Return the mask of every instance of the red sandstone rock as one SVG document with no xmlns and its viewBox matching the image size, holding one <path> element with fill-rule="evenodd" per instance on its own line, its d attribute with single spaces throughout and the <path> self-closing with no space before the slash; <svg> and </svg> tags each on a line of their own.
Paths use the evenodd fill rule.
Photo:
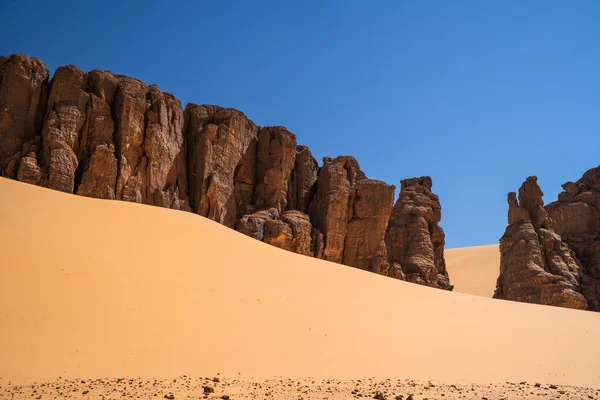
<svg viewBox="0 0 600 400">
<path fill-rule="evenodd" d="M 186 132 L 188 148 L 187 167 L 188 171 L 190 200 L 193 211 L 230 227 L 234 227 L 236 219 L 246 214 L 247 207 L 251 202 L 255 188 L 256 149 L 258 130 L 255 124 L 240 111 L 207 105 L 201 106 L 190 104 L 185 109 Z"/>
<path fill-rule="evenodd" d="M 299 211 L 291 210 L 283 213 L 280 220 L 267 221 L 265 225 L 265 242 L 284 249 L 300 254 L 312 256 L 311 247 L 311 240 L 312 226 L 307 215 Z"/>
<path fill-rule="evenodd" d="M 144 173 L 146 168 L 147 160 L 143 155 L 143 142 L 145 130 L 146 96 L 149 90 L 147 85 L 137 80 L 127 77 L 119 77 L 118 87 L 114 104 L 116 129 L 115 136 L 116 157 L 119 163 L 118 176 L 116 186 L 116 198 L 122 200 L 142 203 L 146 194 Z"/>
<path fill-rule="evenodd" d="M 296 137 L 285 128 L 280 127 L 264 127 L 259 129 L 256 162 L 256 172 L 257 174 L 254 203 L 257 208 L 272 207 L 277 208 L 280 212 L 287 209 L 287 197 L 290 175 L 294 166 L 296 154 Z"/>
<path fill-rule="evenodd" d="M 315 198 L 310 206 L 310 217 L 314 225 L 323 235 L 323 258 L 330 261 L 341 263 L 343 259 L 343 254 L 348 222 L 348 206 L 353 185 L 359 181 L 367 178 L 360 169 L 356 160 L 352 157 L 341 156 L 335 159 L 323 158 L 323 166 L 319 173 Z"/>
<path fill-rule="evenodd" d="M 38 155 L 40 154 L 41 146 L 41 136 L 37 136 L 32 139 L 23 145 L 23 149 L 19 157 L 20 161 L 16 179 L 22 182 L 37 185 L 39 185 L 42 178 L 42 171 L 38 164 Z"/>
<path fill-rule="evenodd" d="M 415 283 L 448 290 L 452 290 L 447 272 L 443 253 L 444 247 L 444 232 L 438 224 L 441 219 L 441 207 L 438 196 L 431 192 L 432 182 L 430 177 L 420 177 L 401 181 L 401 192 L 392 212 L 385 236 L 385 240 L 390 267 L 388 275 Z"/>
<path fill-rule="evenodd" d="M 587 301 L 589 310 L 600 311 L 600 166 L 589 170 L 576 182 L 567 182 L 562 186 L 564 190 L 559 196 L 558 201 L 549 204 L 545 207 L 551 219 L 551 227 L 574 252 L 577 258 L 582 263 L 582 268 L 580 272 L 581 282 L 581 292 Z"/>
<path fill-rule="evenodd" d="M 587 303 L 581 292 L 579 278 L 580 266 L 573 252 L 562 242 L 561 237 L 550 228 L 550 219 L 543 205 L 542 198 L 543 194 L 538 185 L 536 177 L 528 177 L 519 190 L 519 200 L 514 192 L 508 194 L 509 211 L 508 215 L 509 225 L 500 241 L 501 262 L 500 271 L 494 298 L 580 309 L 586 309 Z"/>
<path fill-rule="evenodd" d="M 42 169 L 47 172 L 47 180 L 45 184 L 50 188 L 73 194 L 75 187 L 75 174 L 79 164 L 78 158 L 80 135 L 86 120 L 86 111 L 89 95 L 86 91 L 87 87 L 87 73 L 74 66 L 69 65 L 58 69 L 52 79 L 47 111 L 42 130 Z"/>
<path fill-rule="evenodd" d="M 236 230 L 256 239 L 283 249 L 301 254 L 310 256 L 315 255 L 311 249 L 311 238 L 312 228 L 308 216 L 301 212 L 293 210 L 285 212 L 280 216 L 279 211 L 275 208 L 271 208 L 252 213 L 241 218 L 236 225 Z"/>
<path fill-rule="evenodd" d="M 389 267 L 387 259 L 386 245 L 384 239 L 394 199 L 394 193 L 395 187 L 380 181 L 368 179 L 356 183 L 352 191 L 349 206 L 348 222 L 344 246 L 343 263 L 358 268 L 387 275 Z"/>
<path fill-rule="evenodd" d="M 23 55 L 17 54 L 8 57 L 0 56 L 0 176 L 15 178 L 18 168 L 23 145 L 40 133 L 47 97 L 47 83 L 49 72 L 42 62 L 35 58 L 29 58 Z M 26 164 L 31 165 L 32 160 L 28 160 Z"/>
<path fill-rule="evenodd" d="M 310 203 L 314 197 L 316 189 L 316 184 L 319 172 L 319 167 L 317 161 L 312 155 L 307 146 L 297 146 L 295 164 L 293 169 L 289 186 L 288 201 L 288 208 L 301 211 L 307 214 Z"/>
<path fill-rule="evenodd" d="M 187 186 L 187 177 L 185 167 L 185 160 L 183 126 L 184 121 L 181 103 L 173 95 L 161 92 L 157 86 L 151 85 L 147 97 L 149 104 L 145 117 L 145 138 L 143 146 L 147 160 L 145 174 L 147 204 L 153 204 L 171 208 L 180 208 L 179 202 L 186 198 Z"/>
<path fill-rule="evenodd" d="M 59 68 L 49 85 L 47 70 L 41 61 L 16 55 L 0 58 L 0 174 L 26 182 L 91 197 L 131 201 L 183 210 L 191 210 L 270 244 L 289 250 L 416 282 L 420 279 L 414 274 L 405 274 L 396 264 L 389 268 L 384 237 L 393 199 L 394 187 L 367 178 L 353 157 L 325 158 L 321 170 L 307 147 L 296 145 L 296 136 L 282 127 L 258 127 L 240 111 L 213 106 L 188 105 L 183 113 L 179 100 L 171 95 L 135 79 L 97 70 L 87 73 L 72 65 Z M 434 263 L 440 283 L 445 273 L 443 261 L 443 232 L 435 222 L 429 226 Z M 419 283 L 432 284 L 429 277 Z"/>
<path fill-rule="evenodd" d="M 85 196 L 103 199 L 115 199 L 115 185 L 117 177 L 117 160 L 114 155 L 115 150 L 113 145 L 99 144 L 95 149 L 86 167 L 80 184 L 76 193 Z"/>
</svg>

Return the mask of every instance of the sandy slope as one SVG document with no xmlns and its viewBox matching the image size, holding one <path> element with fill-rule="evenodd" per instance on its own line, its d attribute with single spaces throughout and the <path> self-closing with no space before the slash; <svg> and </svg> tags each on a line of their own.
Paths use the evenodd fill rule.
<svg viewBox="0 0 600 400">
<path fill-rule="evenodd" d="M 0 179 L 0 377 L 13 382 L 65 378 L 211 376 L 217 373 L 270 379 L 275 376 L 349 379 L 394 377 L 451 382 L 522 381 L 600 387 L 600 314 L 503 301 L 426 288 L 343 266 L 292 254 L 248 238 L 218 224 L 191 214 L 123 202 L 88 199 Z"/>
<path fill-rule="evenodd" d="M 488 297 L 492 297 L 494 292 L 499 272 L 500 258 L 499 245 L 492 245 L 450 249 L 446 249 L 445 254 L 447 268 L 451 281 L 454 286 L 453 290 L 457 292 Z"/>
</svg>

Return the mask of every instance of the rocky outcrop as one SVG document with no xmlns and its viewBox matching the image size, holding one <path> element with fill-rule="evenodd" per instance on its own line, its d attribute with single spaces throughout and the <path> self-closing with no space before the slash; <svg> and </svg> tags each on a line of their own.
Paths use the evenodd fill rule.
<svg viewBox="0 0 600 400">
<path fill-rule="evenodd" d="M 256 239 L 283 249 L 308 256 L 315 256 L 314 247 L 311 247 L 313 228 L 307 215 L 301 212 L 293 210 L 287 211 L 280 215 L 278 208 L 271 208 L 246 215 L 239 220 L 236 225 L 236 230 Z"/>
<path fill-rule="evenodd" d="M 587 301 L 589 310 L 600 311 L 600 166 L 589 170 L 576 182 L 568 182 L 562 185 L 564 191 L 559 194 L 558 201 L 548 204 L 546 209 L 551 219 L 550 223 L 551 227 L 574 252 L 582 267 L 580 271 L 581 291 Z"/>
<path fill-rule="evenodd" d="M 183 126 L 183 116 L 180 102 L 171 95 L 163 93 L 155 85 L 149 86 L 135 79 L 119 76 L 113 109 L 115 117 L 115 139 L 116 157 L 119 165 L 116 186 L 116 199 L 163 206 L 187 209 L 187 176 L 185 168 L 185 160 Z"/>
<path fill-rule="evenodd" d="M 258 136 L 258 127 L 240 111 L 215 106 L 189 104 L 185 111 L 187 146 L 187 166 L 191 207 L 194 212 L 230 227 L 234 227 L 236 219 L 243 216 L 252 200 L 255 186 L 256 164 L 256 148 Z"/>
<path fill-rule="evenodd" d="M 82 129 L 86 121 L 86 110 L 90 95 L 85 91 L 87 87 L 87 73 L 74 66 L 67 66 L 58 68 L 53 78 L 48 103 L 48 107 L 42 130 L 42 169 L 47 172 L 47 180 L 45 184 L 50 188 L 73 194 L 75 190 L 75 174 L 79 164 L 79 148 Z"/>
<path fill-rule="evenodd" d="M 257 183 L 254 202 L 256 208 L 273 207 L 280 211 L 287 210 L 287 197 L 290 175 L 294 166 L 296 154 L 296 136 L 285 128 L 279 126 L 277 127 L 264 127 L 260 129 L 258 139 L 256 162 L 257 166 Z"/>
<path fill-rule="evenodd" d="M 35 58 L 29 58 L 23 55 L 17 54 L 8 57 L 0 56 L 0 176 L 12 178 L 16 177 L 20 159 L 23 152 L 23 145 L 39 135 L 45 111 L 47 96 L 47 83 L 49 75 L 49 71 L 41 61 Z M 31 164 L 32 160 L 27 160 L 26 164 Z M 24 170 L 31 171 L 25 165 Z"/>
<path fill-rule="evenodd" d="M 385 234 L 393 204 L 395 187 L 380 181 L 366 179 L 356 183 L 350 193 L 349 205 L 348 209 L 346 235 L 344 243 L 343 263 L 351 266 L 381 274 L 387 274 L 389 268 L 385 240 Z"/>
<path fill-rule="evenodd" d="M 432 180 L 428 177 L 420 177 L 401 181 L 401 189 L 399 197 L 393 208 L 385 236 L 389 263 L 388 275 L 411 282 L 448 290 L 452 290 L 444 258 L 444 249 L 445 237 L 443 229 L 438 225 L 441 219 L 441 207 L 438 196 L 431 192 Z"/>
<path fill-rule="evenodd" d="M 561 236 L 552 230 L 548 213 L 543 207 L 542 192 L 538 186 L 536 177 L 528 177 L 519 190 L 518 201 L 516 193 L 512 192 L 508 194 L 508 226 L 500 241 L 501 262 L 500 272 L 494 297 L 502 299 L 548 305 L 580 309 L 587 309 L 587 302 L 582 294 L 579 277 L 581 267 L 573 251 L 562 241 Z"/>
<path fill-rule="evenodd" d="M 414 204 L 411 209 L 424 211 L 417 223 L 403 227 L 408 254 L 401 255 L 393 233 L 385 235 L 394 199 L 394 186 L 367 178 L 353 157 L 324 158 L 321 169 L 307 146 L 298 145 L 295 135 L 282 126 L 258 127 L 240 111 L 212 105 L 187 104 L 185 110 L 175 97 L 139 80 L 99 70 L 87 72 L 71 65 L 58 68 L 49 83 L 49 72 L 40 60 L 19 55 L 0 57 L 0 175 L 70 193 L 104 199 L 115 199 L 190 211 L 209 218 L 263 242 L 294 252 L 436 287 L 449 287 L 443 257 L 443 232 L 439 226 L 439 202 L 426 183 L 419 181 L 417 189 L 408 184 L 403 190 L 402 199 L 412 191 L 425 194 L 429 205 Z M 415 261 L 423 248 L 427 252 L 422 263 Z M 426 240 L 428 245 L 414 244 Z M 394 267 L 387 261 L 391 255 Z"/>
<path fill-rule="evenodd" d="M 306 146 L 297 146 L 294 168 L 291 177 L 289 186 L 288 203 L 288 208 L 298 210 L 308 214 L 310 204 L 314 197 L 319 171 L 318 163 Z"/>
<path fill-rule="evenodd" d="M 310 217 L 314 225 L 323 235 L 323 259 L 331 261 L 341 263 L 343 259 L 344 245 L 347 232 L 350 196 L 353 186 L 358 182 L 366 179 L 365 174 L 361 171 L 357 161 L 352 157 L 341 156 L 334 159 L 327 157 L 323 159 L 323 165 L 319 173 L 315 198 L 310 206 Z"/>
<path fill-rule="evenodd" d="M 47 84 L 48 72 L 40 61 L 18 55 L 2 59 L 2 97 L 0 101 L 6 103 L 2 119 L 0 162 L 4 166 L 3 175 L 38 184 L 64 192 L 109 199 L 118 199 L 176 208 L 186 208 L 187 182 L 185 163 L 182 108 L 179 102 L 172 95 L 163 93 L 155 86 L 148 86 L 134 79 L 114 75 L 106 71 L 92 71 L 88 73 L 72 65 L 58 68 L 51 82 Z"/>
</svg>

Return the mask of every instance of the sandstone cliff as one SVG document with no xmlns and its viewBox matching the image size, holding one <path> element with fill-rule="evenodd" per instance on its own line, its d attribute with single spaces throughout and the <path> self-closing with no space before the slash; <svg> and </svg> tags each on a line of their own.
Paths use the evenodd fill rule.
<svg viewBox="0 0 600 400">
<path fill-rule="evenodd" d="M 576 182 L 567 182 L 562 186 L 564 190 L 559 196 L 558 201 L 549 204 L 545 207 L 551 219 L 551 227 L 574 252 L 577 258 L 582 263 L 581 276 L 581 292 L 586 299 L 590 310 L 600 311 L 600 165 L 584 173 L 581 179 Z"/>
<path fill-rule="evenodd" d="M 291 251 L 439 288 L 450 289 L 443 256 L 444 232 L 438 225 L 441 216 L 438 198 L 431 191 L 431 179 L 405 180 L 392 218 L 393 228 L 386 233 L 394 199 L 394 186 L 367 178 L 354 157 L 324 158 L 321 168 L 308 148 L 297 144 L 296 136 L 283 127 L 258 127 L 240 111 L 211 105 L 188 104 L 184 109 L 174 96 L 135 79 L 97 70 L 86 72 L 72 65 L 60 67 L 49 82 L 49 71 L 40 60 L 20 55 L 0 57 L 0 172 L 1 176 L 70 193 L 105 199 L 115 199 L 190 211 L 211 219 L 266 243 Z"/>
<path fill-rule="evenodd" d="M 500 271 L 494 298 L 580 309 L 587 309 L 587 303 L 581 292 L 580 277 L 581 267 L 573 251 L 562 241 L 561 236 L 552 230 L 548 213 L 543 207 L 542 192 L 537 184 L 537 177 L 528 177 L 519 190 L 518 201 L 516 193 L 512 192 L 508 194 L 508 226 L 500 241 L 501 262 Z"/>
<path fill-rule="evenodd" d="M 432 180 L 428 177 L 405 179 L 401 183 L 401 192 L 392 212 L 385 236 L 390 267 L 386 274 L 394 277 L 412 282 L 443 289 L 452 290 L 444 258 L 444 251 L 445 235 L 443 230 L 438 224 L 441 219 L 441 207 L 438 196 L 431 192 Z"/>
</svg>

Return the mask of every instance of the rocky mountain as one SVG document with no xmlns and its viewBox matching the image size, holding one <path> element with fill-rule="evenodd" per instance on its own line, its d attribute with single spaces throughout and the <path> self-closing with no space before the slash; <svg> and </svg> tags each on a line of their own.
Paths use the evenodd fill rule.
<svg viewBox="0 0 600 400">
<path fill-rule="evenodd" d="M 392 211 L 395 186 L 367 178 L 354 157 L 324 158 L 321 168 L 308 148 L 297 144 L 296 136 L 282 126 L 258 127 L 240 111 L 217 106 L 189 104 L 185 107 L 171 94 L 132 78 L 98 70 L 87 72 L 71 65 L 58 68 L 51 79 L 49 71 L 40 60 L 17 54 L 0 58 L 0 176 L 88 197 L 128 201 L 194 212 L 269 244 L 291 251 L 429 286 L 451 290 L 444 262 L 444 233 L 439 225 L 441 210 L 439 199 L 431 191 L 432 181 L 427 177 L 403 180 L 399 198 Z"/>
</svg>

